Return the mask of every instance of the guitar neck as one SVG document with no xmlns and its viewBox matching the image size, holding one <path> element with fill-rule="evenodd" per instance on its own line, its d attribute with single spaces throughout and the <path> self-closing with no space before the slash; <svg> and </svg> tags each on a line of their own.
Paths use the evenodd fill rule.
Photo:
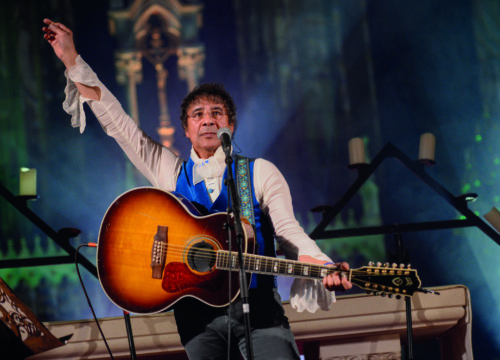
<svg viewBox="0 0 500 360">
<path fill-rule="evenodd" d="M 379 265 L 375 266 L 371 265 L 357 269 L 341 270 L 334 267 L 321 265 L 317 265 L 296 261 L 250 254 L 243 254 L 243 268 L 246 272 L 311 279 L 321 279 L 327 275 L 335 272 L 342 273 L 353 284 L 374 294 L 386 294 L 399 296 L 412 296 L 414 292 L 420 288 L 421 282 L 415 270 L 409 268 L 402 265 L 398 268 L 394 263 L 391 268 L 387 263 L 383 267 Z M 219 269 L 235 271 L 239 270 L 238 253 L 224 250 L 217 251 L 215 266 Z"/>
<path fill-rule="evenodd" d="M 333 267 L 306 263 L 297 261 L 250 254 L 243 254 L 243 267 L 246 272 L 272 275 L 289 276 L 287 277 L 314 279 L 321 279 L 329 274 L 339 270 Z M 235 271 L 239 270 L 239 266 L 238 253 L 225 250 L 221 250 L 217 252 L 216 267 L 222 270 L 230 270 Z M 351 270 L 344 272 L 350 280 Z"/>
</svg>

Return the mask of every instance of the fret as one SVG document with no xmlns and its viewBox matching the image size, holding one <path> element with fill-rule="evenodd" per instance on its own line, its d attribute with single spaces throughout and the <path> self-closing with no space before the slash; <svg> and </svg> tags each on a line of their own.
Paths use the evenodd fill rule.
<svg viewBox="0 0 500 360">
<path fill-rule="evenodd" d="M 254 272 L 255 262 L 255 257 L 249 254 L 248 255 L 244 255 L 243 259 L 244 263 L 244 267 L 246 271 L 247 270 L 251 272 Z"/>
<path fill-rule="evenodd" d="M 219 251 L 219 252 L 216 253 L 216 267 L 219 268 L 225 268 L 224 263 L 224 253 L 223 253 Z"/>
<path fill-rule="evenodd" d="M 307 265 L 303 265 L 302 270 L 302 275 L 307 276 L 309 275 L 309 266 Z"/>
<path fill-rule="evenodd" d="M 250 254 L 244 254 L 243 261 L 243 265 L 246 272 L 295 277 L 315 279 L 321 279 L 329 273 L 332 269 L 319 265 L 313 265 L 296 261 Z M 238 253 L 234 252 L 230 252 L 226 250 L 218 250 L 216 257 L 216 267 L 220 269 L 236 271 L 239 269 Z"/>
<path fill-rule="evenodd" d="M 263 272 L 266 273 L 271 273 L 271 264 L 270 264 L 271 262 L 269 258 L 264 258 L 263 260 L 264 264 L 263 268 L 264 268 Z"/>
<path fill-rule="evenodd" d="M 268 272 L 270 273 L 274 273 L 273 269 L 274 265 L 274 259 L 269 259 L 268 264 Z"/>
<path fill-rule="evenodd" d="M 220 252 L 216 252 L 216 268 L 221 268 L 221 260 L 222 254 Z"/>
</svg>

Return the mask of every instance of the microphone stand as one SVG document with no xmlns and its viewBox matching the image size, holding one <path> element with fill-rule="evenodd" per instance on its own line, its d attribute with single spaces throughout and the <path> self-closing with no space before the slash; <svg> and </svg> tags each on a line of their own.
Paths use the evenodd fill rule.
<svg viewBox="0 0 500 360">
<path fill-rule="evenodd" d="M 244 233 L 240 215 L 240 203 L 235 184 L 232 167 L 233 159 L 231 155 L 231 147 L 222 145 L 226 157 L 225 161 L 227 169 L 227 174 L 226 183 L 230 202 L 234 216 L 234 223 L 236 235 L 236 240 L 238 252 L 239 271 L 240 293 L 242 303 L 244 319 L 247 360 L 253 360 L 253 347 L 250 326 L 250 309 L 248 297 L 248 288 L 246 276 L 244 268 L 242 244 L 244 237 Z M 228 222 L 228 231 L 230 231 L 229 220 Z"/>
<path fill-rule="evenodd" d="M 406 359 L 410 360 L 414 360 L 413 351 L 413 341 L 412 316 L 411 301 L 411 297 L 407 296 L 405 299 L 406 323 L 407 335 L 407 340 Z M 410 259 L 409 254 L 405 250 L 403 246 L 403 241 L 401 233 L 397 233 L 394 238 L 395 242 L 395 254 L 390 261 L 398 264 L 403 263 L 408 263 Z"/>
</svg>

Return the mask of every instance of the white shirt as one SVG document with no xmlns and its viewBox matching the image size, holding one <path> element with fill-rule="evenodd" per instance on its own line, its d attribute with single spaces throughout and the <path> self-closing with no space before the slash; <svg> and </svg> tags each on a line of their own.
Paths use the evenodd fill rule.
<svg viewBox="0 0 500 360">
<path fill-rule="evenodd" d="M 119 102 L 101 82 L 87 64 L 78 56 L 76 65 L 70 68 L 65 74 L 68 79 L 65 91 L 66 99 L 63 105 L 64 110 L 72 115 L 72 125 L 79 128 L 82 133 L 85 127 L 85 116 L 82 103 L 87 102 L 106 133 L 115 139 L 132 163 L 150 182 L 153 186 L 169 191 L 174 191 L 183 160 L 167 148 L 147 136 L 125 112 Z M 328 262 L 332 261 L 304 231 L 295 218 L 289 187 L 281 173 L 271 162 L 260 158 L 255 160 L 253 178 L 255 195 L 263 212 L 269 216 L 275 229 L 275 237 L 280 249 L 289 258 L 296 259 L 303 254 Z M 334 299 L 333 293 L 327 291 L 319 281 L 303 280 L 296 279 L 290 293 L 290 304 L 299 311 L 307 310 L 313 312 L 320 307 L 327 310 Z M 195 164 L 193 178 L 196 182 L 205 181 L 212 200 L 216 199 L 220 192 L 223 173 L 225 168 L 224 155 L 220 147 L 214 156 L 208 159 L 200 159 L 192 149 L 191 157 Z M 81 97 L 76 87 L 75 81 L 90 86 L 98 86 L 101 91 L 100 101 L 86 99 Z"/>
</svg>

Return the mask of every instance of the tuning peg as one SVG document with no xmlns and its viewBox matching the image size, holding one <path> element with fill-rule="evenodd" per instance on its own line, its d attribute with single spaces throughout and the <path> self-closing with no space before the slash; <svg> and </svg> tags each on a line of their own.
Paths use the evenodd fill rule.
<svg viewBox="0 0 500 360">
<path fill-rule="evenodd" d="M 389 267 L 389 263 L 387 261 L 385 264 L 384 262 L 384 267 L 388 268 Z"/>
<path fill-rule="evenodd" d="M 374 262 L 372 261 L 371 261 L 367 264 L 370 266 L 374 266 Z"/>
<path fill-rule="evenodd" d="M 392 263 L 392 268 L 395 268 L 393 269 L 397 268 L 397 264 L 396 263 Z"/>
<path fill-rule="evenodd" d="M 407 269 L 411 269 L 411 264 L 408 264 L 407 267 Z"/>
<path fill-rule="evenodd" d="M 377 267 L 381 267 L 382 263 L 381 262 L 377 262 Z"/>
<path fill-rule="evenodd" d="M 399 264 L 400 269 L 404 269 L 405 267 L 405 265 L 401 263 L 400 266 Z"/>
</svg>

